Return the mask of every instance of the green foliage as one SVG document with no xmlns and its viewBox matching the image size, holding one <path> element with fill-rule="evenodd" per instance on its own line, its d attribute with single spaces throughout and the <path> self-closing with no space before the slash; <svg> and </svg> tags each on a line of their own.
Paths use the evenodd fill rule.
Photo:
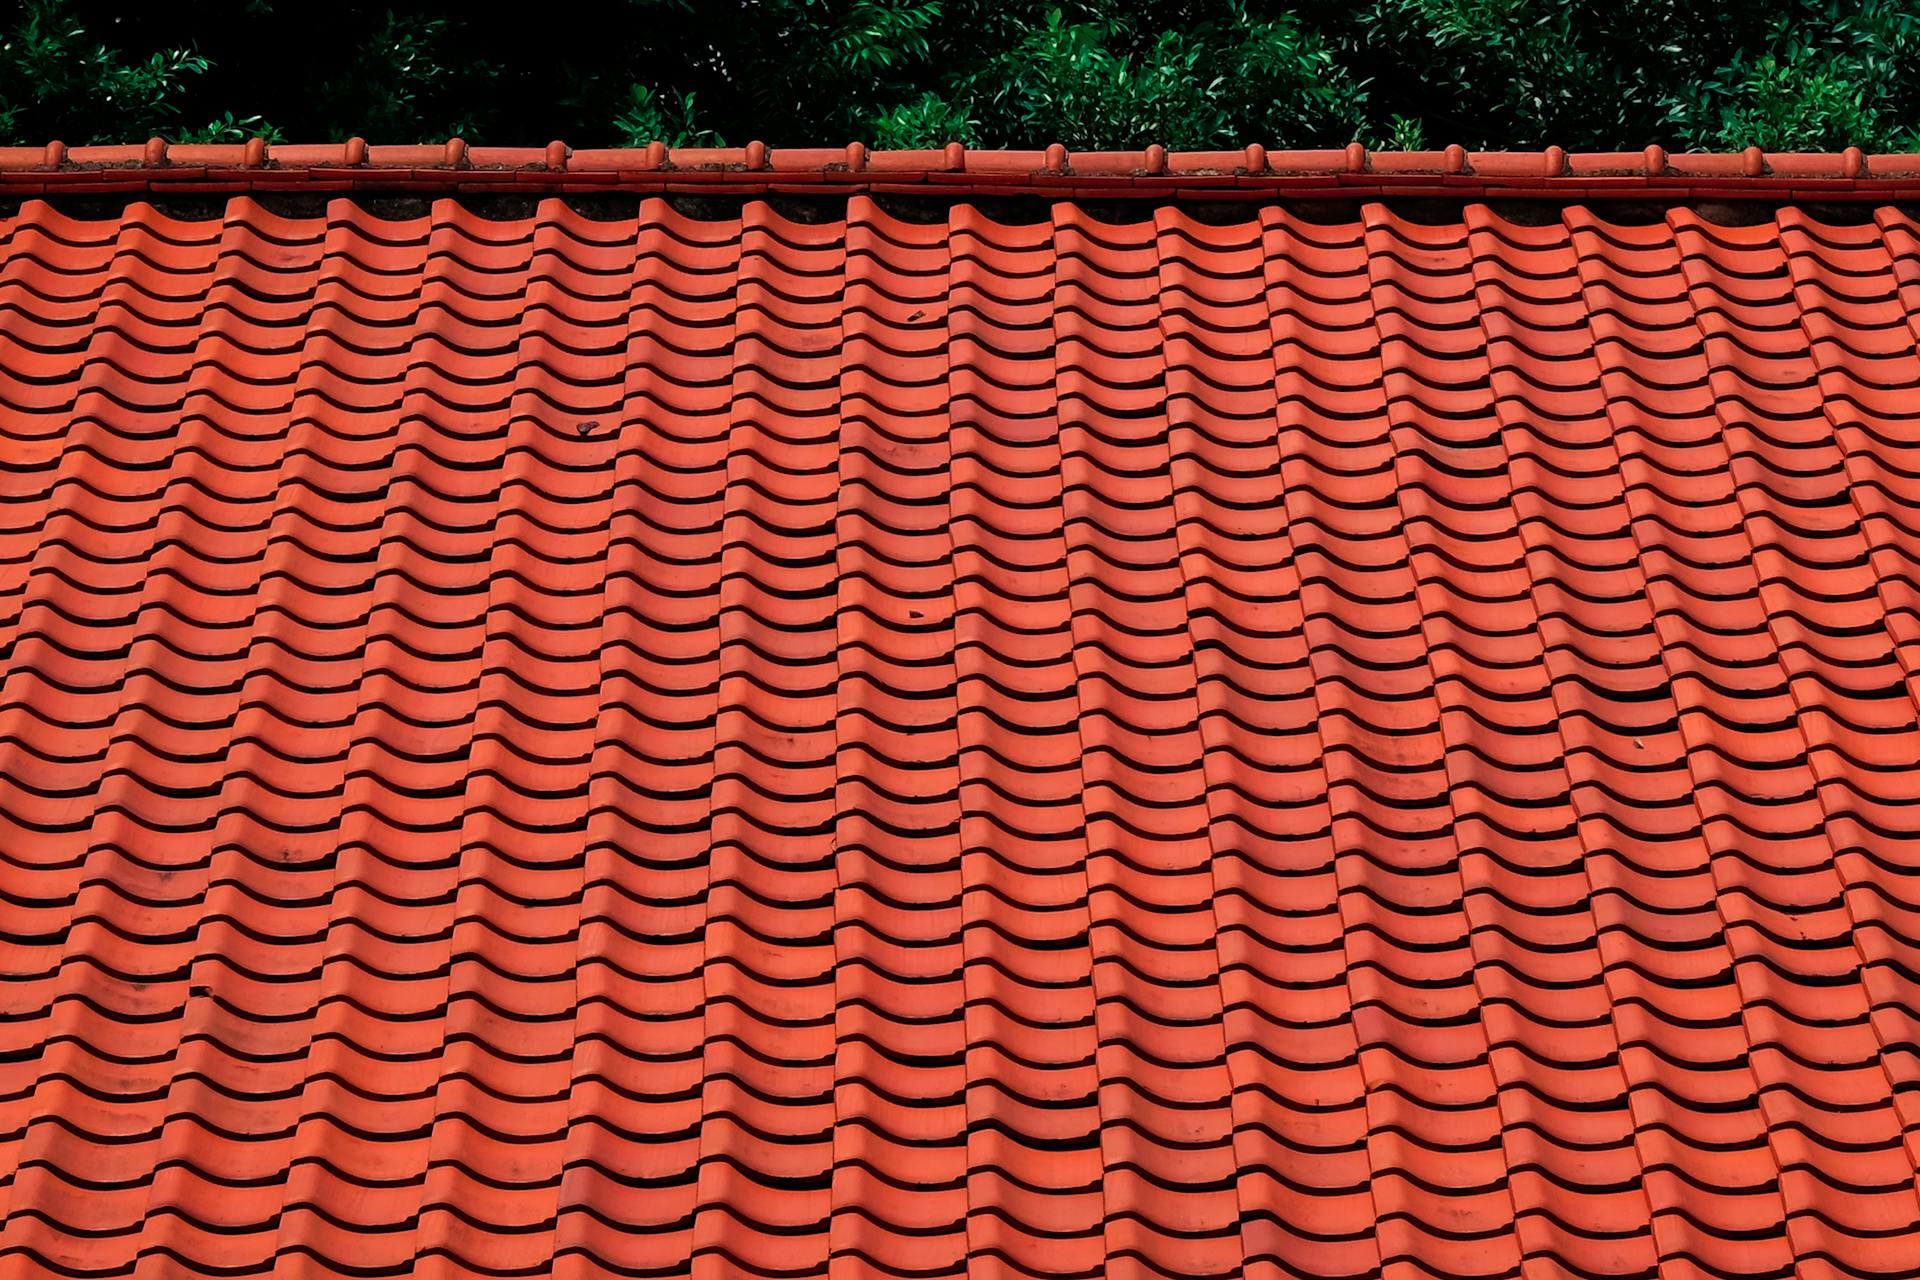
<svg viewBox="0 0 1920 1280">
<path fill-rule="evenodd" d="M 257 135 L 270 143 L 285 140 L 280 131 L 259 116 L 236 118 L 230 111 L 202 126 L 177 130 L 174 134 L 174 140 L 186 143 L 241 143 Z"/>
<path fill-rule="evenodd" d="M 208 60 L 189 49 L 174 46 L 133 55 L 94 39 L 77 6 L 66 0 L 26 0 L 0 39 L 0 133 L 10 139 L 52 139 L 57 129 L 81 142 L 103 137 L 144 137 L 178 118 L 187 82 L 208 70 Z"/>
<path fill-rule="evenodd" d="M 711 131 L 697 128 L 695 124 L 694 93 L 690 91 L 674 96 L 663 95 L 642 84 L 633 84 L 630 89 L 630 106 L 613 121 L 618 143 L 624 146 L 644 146 L 658 139 L 671 147 L 723 145 L 723 141 Z"/>
<path fill-rule="evenodd" d="M 961 140 L 1048 140 L 1088 149 L 1114 145 L 1114 139 L 1154 140 L 1173 147 L 1231 146 L 1253 137 L 1347 141 L 1366 95 L 1336 64 L 1326 41 L 1288 16 L 1255 21 L 1241 5 L 1230 5 L 1221 18 L 1185 28 L 1144 33 L 1116 18 L 1071 22 L 1057 8 L 1012 47 L 995 53 L 956 86 L 959 104 L 968 109 L 973 127 Z"/>
<path fill-rule="evenodd" d="M 458 135 L 472 130 L 473 108 L 457 102 L 459 94 L 446 92 L 455 74 L 445 53 L 451 20 L 446 17 L 388 11 L 369 39 L 359 44 L 334 76 L 320 84 L 317 106 L 336 117 L 357 116 L 360 123 L 355 131 L 370 138 L 423 136 L 430 131 Z M 472 91 L 481 88 L 491 72 L 487 63 L 462 66 L 461 73 Z M 427 123 L 437 111 L 451 110 L 444 130 L 434 130 Z"/>
<path fill-rule="evenodd" d="M 970 115 L 966 106 L 931 90 L 917 98 L 874 116 L 868 122 L 868 133 L 872 146 L 883 149 L 938 148 L 950 141 L 970 142 L 977 138 L 979 122 Z"/>
<path fill-rule="evenodd" d="M 1665 101 L 1679 136 L 1689 144 L 1707 147 L 1760 146 L 1769 150 L 1831 150 L 1854 144 L 1880 151 L 1920 149 L 1920 78 L 1914 73 L 1920 53 L 1920 17 L 1911 4 L 1871 0 L 1858 5 L 1804 4 L 1774 17 L 1757 49 L 1741 49 L 1701 82 L 1676 88 Z"/>
<path fill-rule="evenodd" d="M 697 145 L 760 138 L 774 144 L 1037 146 L 1056 141 L 1078 148 L 1343 145 L 1517 147 L 1834 149 L 1920 147 L 1920 0 L 1232 0 L 556 0 L 510 13 L 446 0 L 192 0 L 17 0 L 0 14 L 0 139 L 17 143 L 246 138 L 433 140 L 457 134 L 476 142 Z"/>
<path fill-rule="evenodd" d="M 1422 120 L 1396 113 L 1386 124 L 1383 131 L 1375 133 L 1371 138 L 1363 139 L 1371 148 L 1385 150 L 1422 150 L 1428 148 Z"/>
</svg>

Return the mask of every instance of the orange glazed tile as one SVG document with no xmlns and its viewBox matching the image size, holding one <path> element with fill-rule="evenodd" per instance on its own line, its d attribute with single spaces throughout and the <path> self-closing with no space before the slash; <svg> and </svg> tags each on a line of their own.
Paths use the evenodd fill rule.
<svg viewBox="0 0 1920 1280">
<path fill-rule="evenodd" d="M 0 1028 L 0 1253 L 7 1276 L 1107 1277 L 1889 1277 L 1920 1250 L 1920 482 L 1920 229 L 1894 205 L 1839 226 L 1792 207 L 1729 227 L 1677 208 L 1660 221 L 1612 222 L 1601 204 L 1519 224 L 1471 202 L 1436 224 L 1369 203 L 1345 223 L 1255 206 L 1226 221 L 1167 205 L 1112 223 L 1067 203 L 1004 225 L 962 199 L 933 221 L 898 218 L 857 193 L 831 219 L 794 220 L 760 200 L 707 220 L 646 194 L 627 220 L 591 220 L 554 199 L 503 222 L 449 198 L 401 222 L 338 198 L 323 216 L 284 217 L 237 193 L 218 218 L 185 222 L 140 201 L 93 221 L 30 199 L 0 225 Z M 816 152 L 500 153 L 435 144 L 400 157 L 452 182 L 470 166 L 727 182 L 783 165 L 859 187 L 863 173 L 1270 180 L 1571 181 L 1594 169 L 1730 184 L 1896 172 L 1886 157 L 1293 153 Z M 329 152 L 249 148 L 234 172 L 414 173 L 357 142 Z M 0 153 L 14 176 L 168 160 L 148 149 Z"/>
</svg>

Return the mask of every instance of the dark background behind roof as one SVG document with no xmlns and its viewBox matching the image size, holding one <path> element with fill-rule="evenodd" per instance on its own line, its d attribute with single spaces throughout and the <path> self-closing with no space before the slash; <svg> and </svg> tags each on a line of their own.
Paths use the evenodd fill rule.
<svg viewBox="0 0 1920 1280">
<path fill-rule="evenodd" d="M 1698 0 L 1320 0 L 1292 6 L 1249 0 L 557 0 L 508 8 L 455 2 L 323 3 L 312 0 L 18 0 L 0 13 L 0 137 L 9 142 L 231 141 L 262 132 L 271 139 L 417 141 L 460 135 L 479 143 L 587 145 L 766 141 L 777 146 L 861 140 L 878 147 L 1065 144 L 1076 149 L 1240 144 L 1411 147 L 1637 149 L 1654 142 L 1676 149 L 1909 150 L 1920 144 L 1920 0 L 1702 2 Z"/>
</svg>

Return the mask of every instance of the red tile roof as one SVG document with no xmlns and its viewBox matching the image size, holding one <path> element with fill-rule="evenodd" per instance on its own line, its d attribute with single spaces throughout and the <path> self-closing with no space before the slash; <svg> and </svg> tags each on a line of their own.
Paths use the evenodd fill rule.
<svg viewBox="0 0 1920 1280">
<path fill-rule="evenodd" d="M 1170 152 L 1159 146 L 1128 152 L 1074 152 L 1060 145 L 1025 151 L 976 150 L 954 143 L 940 150 L 870 152 L 859 142 L 840 148 L 686 148 L 572 149 L 558 140 L 544 148 L 470 147 L 457 137 L 442 144 L 370 146 L 361 138 L 335 144 L 170 144 L 157 137 L 142 145 L 0 147 L 0 198 L 61 194 L 314 192 L 394 190 L 505 193 L 873 194 L 1030 195 L 1095 199 L 1245 199 L 1415 196 L 1541 198 L 1563 201 L 1725 199 L 1883 202 L 1920 199 L 1920 154 L 1866 154 L 1856 147 L 1840 153 L 1670 153 L 1657 146 L 1619 153 L 1469 152 L 1458 146 L 1426 152 L 1373 152 L 1357 143 L 1343 149 L 1291 151 L 1253 145 L 1233 150 Z"/>
<path fill-rule="evenodd" d="M 0 1252 L 7 1275 L 468 1275 L 861 1277 L 1904 1276 L 1920 1246 L 1920 844 L 1919 225 L 1888 206 L 1842 226 L 1787 208 L 1756 225 L 1614 224 L 1580 207 L 1535 227 L 1465 204 L 1455 222 L 1310 224 L 1274 206 L 1213 226 L 1170 207 L 1115 225 L 1064 203 L 1038 225 L 1000 225 L 963 201 L 932 223 L 897 221 L 855 196 L 841 221 L 693 220 L 650 198 L 629 221 L 593 222 L 549 200 L 527 221 L 488 221 L 445 200 L 419 221 L 385 221 L 345 200 L 306 220 L 233 199 L 223 220 L 76 220 L 35 201 L 0 226 L 0 963 Z"/>
</svg>

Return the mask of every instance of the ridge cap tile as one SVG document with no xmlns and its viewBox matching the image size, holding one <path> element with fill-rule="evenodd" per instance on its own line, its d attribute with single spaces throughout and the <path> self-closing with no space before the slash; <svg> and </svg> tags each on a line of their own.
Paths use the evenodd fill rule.
<svg viewBox="0 0 1920 1280">
<path fill-rule="evenodd" d="M 1423 152 L 1370 151 L 1356 143 L 1342 150 L 1271 150 L 1257 143 L 1237 149 L 1172 152 L 1156 145 L 1139 151 L 1071 152 L 1058 144 L 1024 151 L 949 147 L 919 151 L 873 151 L 862 145 L 772 148 L 756 141 L 743 147 L 570 148 L 561 140 L 542 147 L 469 146 L 461 139 L 421 144 L 330 144 L 270 143 L 258 137 L 243 144 L 175 144 L 157 136 L 143 144 L 0 148 L 0 177 L 33 172 L 68 183 L 97 182 L 103 191 L 133 180 L 163 191 L 181 178 L 181 165 L 214 169 L 233 191 L 283 184 L 291 173 L 319 174 L 341 166 L 364 170 L 365 179 L 404 185 L 483 180 L 488 173 L 547 182 L 554 190 L 614 173 L 629 182 L 654 172 L 662 190 L 669 180 L 763 185 L 747 175 L 773 170 L 785 181 L 833 180 L 866 191 L 911 180 L 956 183 L 982 194 L 1051 174 L 1072 175 L 1124 191 L 1123 180 L 1166 174 L 1187 178 L 1190 189 L 1254 187 L 1279 195 L 1313 193 L 1316 181 L 1368 184 L 1367 174 L 1383 175 L 1375 189 L 1403 194 L 1440 194 L 1465 199 L 1477 194 L 1554 199 L 1601 198 L 1579 180 L 1600 175 L 1671 177 L 1689 181 L 1700 197 L 1777 201 L 1780 190 L 1766 179 L 1835 183 L 1823 198 L 1853 199 L 1896 194 L 1895 184 L 1920 182 L 1920 154 L 1868 156 L 1855 147 L 1836 153 L 1694 153 L 1665 151 L 1570 153 L 1556 146 L 1533 152 L 1467 152 L 1457 145 Z"/>
</svg>

